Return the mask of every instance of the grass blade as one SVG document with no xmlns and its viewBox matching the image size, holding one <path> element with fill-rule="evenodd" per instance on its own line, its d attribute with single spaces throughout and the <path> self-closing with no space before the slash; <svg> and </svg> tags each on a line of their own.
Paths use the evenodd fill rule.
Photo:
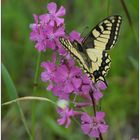
<svg viewBox="0 0 140 140">
<path fill-rule="evenodd" d="M 13 100 L 17 98 L 18 96 L 16 89 L 12 80 L 9 73 L 8 72 L 5 66 L 4 65 L 3 63 L 2 66 L 2 77 L 7 90 L 7 92 L 11 100 Z M 21 118 L 27 132 L 30 138 L 30 140 L 33 140 L 31 134 L 27 125 L 25 117 L 21 107 L 19 103 L 19 102 L 16 101 L 18 111 L 20 112 Z"/>
</svg>

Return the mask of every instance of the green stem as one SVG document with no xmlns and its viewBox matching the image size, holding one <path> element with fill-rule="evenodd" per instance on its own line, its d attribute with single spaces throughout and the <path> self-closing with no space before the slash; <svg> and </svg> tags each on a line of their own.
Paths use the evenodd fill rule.
<svg viewBox="0 0 140 140">
<path fill-rule="evenodd" d="M 93 106 L 94 116 L 96 116 L 96 105 L 93 95 L 94 94 L 90 91 L 89 93 L 92 101 Z M 100 132 L 99 138 L 96 138 L 96 140 L 100 140 L 98 139 L 103 140 L 102 134 Z"/>
<path fill-rule="evenodd" d="M 108 0 L 107 3 L 107 17 L 109 15 L 110 11 L 110 0 Z"/>
<path fill-rule="evenodd" d="M 34 86 L 33 88 L 33 92 L 34 94 L 38 85 L 37 81 L 38 81 L 39 72 L 40 62 L 41 56 L 41 52 L 38 53 L 38 54 L 36 66 L 35 74 L 33 86 Z"/>
<path fill-rule="evenodd" d="M 38 82 L 39 70 L 41 56 L 41 52 L 39 52 L 38 55 L 36 64 L 36 68 L 35 73 L 33 85 L 34 86 L 33 89 L 33 93 L 35 97 L 36 95 L 36 90 L 38 85 L 37 80 Z M 32 107 L 32 135 L 34 139 L 35 137 L 35 112 L 36 106 L 35 102 L 33 102 Z"/>
<path fill-rule="evenodd" d="M 138 38 L 135 31 L 132 20 L 126 5 L 124 1 L 125 0 L 120 0 L 122 6 L 125 12 L 127 18 L 130 26 L 135 37 L 136 42 L 138 43 Z"/>
<path fill-rule="evenodd" d="M 19 110 L 22 120 L 22 121 L 27 132 L 30 138 L 30 140 L 33 140 L 33 138 L 27 125 L 25 117 L 21 107 L 19 103 L 17 102 Z"/>
<path fill-rule="evenodd" d="M 7 102 L 3 103 L 2 102 L 2 106 L 9 105 L 13 103 L 15 103 L 19 101 L 28 100 L 32 100 L 45 101 L 49 102 L 55 105 L 56 106 L 58 106 L 56 103 L 48 98 L 41 97 L 37 96 L 38 97 L 31 96 L 27 96 L 25 97 L 21 97 Z"/>
</svg>

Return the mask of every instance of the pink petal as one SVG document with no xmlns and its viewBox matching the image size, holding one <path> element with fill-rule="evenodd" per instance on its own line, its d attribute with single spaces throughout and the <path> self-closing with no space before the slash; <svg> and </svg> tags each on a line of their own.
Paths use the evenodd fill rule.
<svg viewBox="0 0 140 140">
<path fill-rule="evenodd" d="M 99 138 L 99 133 L 98 129 L 94 128 L 96 129 L 93 128 L 93 129 L 90 133 L 89 135 L 92 137 Z"/>
<path fill-rule="evenodd" d="M 81 117 L 81 121 L 84 122 L 92 123 L 92 119 L 87 113 L 83 113 L 83 115 Z"/>
<path fill-rule="evenodd" d="M 76 41 L 81 42 L 81 40 L 80 33 L 75 31 L 73 31 L 70 33 L 70 37 L 71 41 L 78 40 Z"/>
<path fill-rule="evenodd" d="M 102 96 L 103 98 L 103 94 L 98 90 L 96 90 L 93 95 L 95 99 L 95 100 L 99 101 Z"/>
<path fill-rule="evenodd" d="M 52 58 L 52 63 L 56 64 L 54 63 L 56 63 L 56 58 L 57 60 L 56 55 L 56 53 L 53 53 Z"/>
<path fill-rule="evenodd" d="M 108 129 L 108 125 L 104 124 L 100 124 L 102 125 L 99 125 L 99 129 L 101 133 L 106 133 Z"/>
<path fill-rule="evenodd" d="M 60 45 L 57 46 L 59 47 L 58 50 L 59 54 L 61 55 L 65 55 L 67 52 L 64 48 L 60 47 Z"/>
<path fill-rule="evenodd" d="M 82 124 L 81 127 L 82 131 L 86 134 L 88 134 L 90 130 L 90 124 Z"/>
<path fill-rule="evenodd" d="M 70 68 L 71 67 L 75 66 L 75 64 L 74 59 L 72 59 L 71 57 L 66 59 L 68 59 L 68 62 L 67 62 Z"/>
<path fill-rule="evenodd" d="M 61 6 L 58 11 L 57 10 L 56 16 L 64 16 L 66 12 L 65 8 L 62 6 Z"/>
<path fill-rule="evenodd" d="M 83 74 L 82 80 L 83 78 L 83 83 L 86 84 L 90 84 L 91 81 L 86 74 L 84 76 Z"/>
<path fill-rule="evenodd" d="M 82 85 L 82 91 L 84 94 L 88 94 L 90 90 L 90 86 L 88 85 Z"/>
<path fill-rule="evenodd" d="M 58 94 L 58 97 L 61 99 L 69 100 L 69 94 L 63 93 L 65 92 L 60 92 L 62 93 Z"/>
<path fill-rule="evenodd" d="M 68 118 L 66 124 L 66 126 L 64 127 L 68 128 L 71 122 L 70 118 Z"/>
<path fill-rule="evenodd" d="M 75 78 L 73 78 L 72 81 L 73 84 L 76 89 L 78 89 L 81 85 L 82 82 L 81 79 Z"/>
<path fill-rule="evenodd" d="M 42 72 L 41 75 L 41 80 L 44 82 L 48 82 L 46 81 L 50 80 L 50 77 L 46 71 L 44 72 Z"/>
<path fill-rule="evenodd" d="M 45 42 L 46 48 L 50 48 L 54 50 L 55 48 L 55 42 L 54 41 L 50 41 L 49 39 L 44 40 L 47 42 Z"/>
<path fill-rule="evenodd" d="M 64 24 L 64 20 L 65 19 L 56 17 L 55 20 L 57 24 L 57 26 L 62 25 L 60 24 Z"/>
<path fill-rule="evenodd" d="M 44 14 L 39 16 L 40 22 L 42 24 L 47 24 L 50 19 L 49 16 L 49 14 Z"/>
<path fill-rule="evenodd" d="M 64 90 L 65 93 L 70 93 L 74 90 L 73 86 L 71 82 L 67 80 L 65 83 Z"/>
<path fill-rule="evenodd" d="M 49 25 L 54 26 L 55 23 L 54 20 L 51 20 L 49 23 Z"/>
<path fill-rule="evenodd" d="M 49 13 L 54 14 L 56 11 L 57 7 L 56 3 L 52 2 L 47 5 L 47 10 L 48 8 Z"/>
<path fill-rule="evenodd" d="M 68 114 L 71 118 L 71 116 L 74 116 L 74 111 L 71 109 L 68 110 Z M 68 109 L 68 108 L 67 107 L 67 109 Z"/>
<path fill-rule="evenodd" d="M 38 33 L 37 33 L 33 31 L 33 32 L 30 33 L 30 40 L 33 41 L 37 41 L 38 37 Z M 31 27 L 32 28 L 34 25 Z"/>
<path fill-rule="evenodd" d="M 55 34 L 55 37 L 63 36 L 65 33 L 64 34 L 64 29 L 65 28 L 62 27 L 58 28 L 54 34 Z"/>
<path fill-rule="evenodd" d="M 81 74 L 81 69 L 76 67 L 72 67 L 70 71 L 71 71 L 70 76 L 73 77 L 78 75 Z"/>
<path fill-rule="evenodd" d="M 65 66 L 67 65 L 60 65 L 62 66 L 58 67 L 56 72 L 55 75 L 56 78 L 55 79 L 56 82 L 65 82 L 66 78 L 68 77 L 68 73 L 69 71 L 67 67 Z"/>
<path fill-rule="evenodd" d="M 46 34 L 48 37 L 48 39 L 50 35 L 53 34 L 53 26 L 48 25 L 44 28 L 46 29 Z"/>
<path fill-rule="evenodd" d="M 58 119 L 57 121 L 59 125 L 63 125 L 65 123 L 65 119 L 63 118 Z"/>
<path fill-rule="evenodd" d="M 96 119 L 97 121 L 101 121 L 103 118 L 104 120 L 105 114 L 104 112 L 97 112 L 96 115 Z"/>
<path fill-rule="evenodd" d="M 96 84 L 96 85 L 99 89 L 104 90 L 107 88 L 106 84 L 102 81 L 98 81 Z"/>
<path fill-rule="evenodd" d="M 44 43 L 36 43 L 35 47 L 39 52 L 47 50 L 46 49 L 46 47 L 42 44 Z"/>
<path fill-rule="evenodd" d="M 47 90 L 51 91 L 53 87 L 53 85 L 54 84 L 50 83 L 47 88 Z"/>
<path fill-rule="evenodd" d="M 34 19 L 36 24 L 38 24 L 38 16 L 35 14 L 33 14 Z"/>
</svg>

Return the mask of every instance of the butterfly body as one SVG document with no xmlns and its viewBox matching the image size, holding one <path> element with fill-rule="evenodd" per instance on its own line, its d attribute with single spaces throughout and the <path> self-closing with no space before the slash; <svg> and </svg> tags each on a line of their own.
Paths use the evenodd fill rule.
<svg viewBox="0 0 140 140">
<path fill-rule="evenodd" d="M 69 39 L 66 39 L 62 37 L 60 37 L 60 41 L 63 47 L 67 49 L 72 55 L 74 57 L 78 60 L 85 72 L 86 72 L 93 82 L 96 82 L 100 80 L 104 81 L 106 84 L 105 78 L 110 68 L 111 61 L 110 57 L 106 51 L 112 48 L 116 42 L 118 35 L 121 22 L 121 17 L 117 15 L 113 16 L 111 16 L 105 19 L 95 26 L 91 31 L 83 40 L 81 44 L 77 41 L 75 40 L 72 42 L 71 43 Z"/>
</svg>

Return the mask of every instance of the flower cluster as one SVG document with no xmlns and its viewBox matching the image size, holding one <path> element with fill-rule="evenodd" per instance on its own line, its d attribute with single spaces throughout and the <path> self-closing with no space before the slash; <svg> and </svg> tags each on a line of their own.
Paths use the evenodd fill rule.
<svg viewBox="0 0 140 140">
<path fill-rule="evenodd" d="M 107 131 L 108 127 L 108 124 L 107 126 L 104 120 L 104 116 L 105 116 L 104 112 L 97 112 L 95 116 L 94 117 L 90 117 L 87 113 L 83 113 L 83 115 L 81 117 L 82 123 L 81 127 L 84 133 L 89 135 L 89 136 L 98 138 L 100 134 L 101 133 L 105 133 Z"/>
<path fill-rule="evenodd" d="M 82 110 L 83 107 L 95 107 L 103 95 L 100 91 L 106 89 L 105 83 L 100 81 L 98 83 L 94 83 L 88 78 L 86 74 L 83 74 L 80 68 L 75 65 L 75 62 L 68 52 L 62 47 L 59 41 L 59 37 L 64 37 L 68 38 L 72 41 L 76 40 L 81 43 L 82 39 L 79 32 L 72 31 L 69 35 L 65 33 L 65 29 L 64 18 L 62 18 L 66 12 L 65 8 L 62 5 L 57 11 L 57 5 L 53 1 L 47 5 L 48 13 L 38 16 L 34 14 L 34 23 L 30 25 L 31 31 L 30 35 L 30 39 L 36 43 L 35 48 L 40 52 L 44 52 L 48 50 L 46 49 L 51 49 L 53 53 L 51 61 L 45 61 L 41 63 L 41 67 L 43 68 L 43 72 L 41 74 L 41 78 L 43 82 L 48 83 L 47 90 L 52 91 L 53 95 L 58 97 L 58 100 L 64 100 L 68 102 L 70 101 L 74 104 L 73 108 L 67 104 L 62 107 L 58 107 L 57 111 L 60 116 L 58 120 L 58 125 L 65 125 L 67 128 L 70 125 L 72 117 L 79 116 L 81 117 L 81 127 L 84 133 L 90 136 L 90 137 L 94 137 L 98 138 L 101 134 L 106 132 L 108 128 L 104 120 L 105 113 L 98 111 L 94 111 L 95 115 L 92 117 Z M 80 101 L 77 100 L 80 98 Z"/>
</svg>

